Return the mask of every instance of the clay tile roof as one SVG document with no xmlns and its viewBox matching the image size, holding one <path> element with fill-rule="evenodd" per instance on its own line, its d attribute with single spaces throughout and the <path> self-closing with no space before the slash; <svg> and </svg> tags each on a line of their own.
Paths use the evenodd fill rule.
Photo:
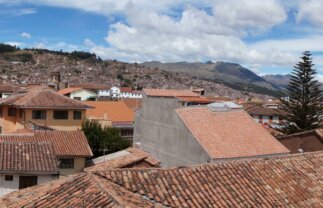
<svg viewBox="0 0 323 208">
<path fill-rule="evenodd" d="M 185 96 L 178 96 L 177 98 L 181 100 L 186 102 L 197 103 L 204 104 L 208 104 L 212 102 L 211 100 L 205 97 L 193 97 L 187 96 L 189 97 Z"/>
<path fill-rule="evenodd" d="M 62 179 L 10 193 L 0 199 L 0 204 L 5 207 L 49 207 L 54 204 L 58 207 L 174 207 L 303 207 L 323 207 L 323 186 L 321 182 L 323 178 L 323 151 L 305 154 L 297 154 L 290 156 L 267 159 L 240 161 L 184 167 L 161 169 L 115 169 L 78 174 L 63 180 Z"/>
<path fill-rule="evenodd" d="M 69 87 L 67 88 L 62 89 L 56 92 L 59 93 L 57 94 L 64 95 L 69 94 L 76 91 L 83 89 L 79 87 Z"/>
<path fill-rule="evenodd" d="M 43 90 L 39 91 L 31 91 L 25 94 L 11 96 L 0 101 L 0 105 L 3 104 L 16 106 L 22 108 L 44 108 L 65 109 L 87 109 L 92 107 L 90 106 L 89 106 L 79 101 L 74 100 L 67 97 L 59 94 L 51 90 Z"/>
<path fill-rule="evenodd" d="M 98 176 L 93 174 L 83 174 L 72 175 L 67 178 L 57 180 L 17 191 L 11 193 L 0 199 L 0 205 L 9 208 L 31 207 L 35 208 L 40 207 L 44 208 L 47 207 L 67 207 L 71 208 L 78 207 L 100 207 L 104 208 L 109 207 L 109 208 L 126 207 L 132 208 L 141 207 L 155 207 L 153 203 L 142 198 L 138 195 L 130 192 L 125 189 Z"/>
<path fill-rule="evenodd" d="M 284 112 L 282 110 L 273 108 L 269 108 L 257 105 L 250 105 L 246 104 L 248 105 L 244 105 L 245 110 L 250 114 L 253 115 L 261 115 L 276 116 L 280 116 L 284 114 Z"/>
<path fill-rule="evenodd" d="M 140 108 L 142 107 L 142 99 L 122 99 L 122 103 L 123 102 L 131 109 L 135 111 Z"/>
<path fill-rule="evenodd" d="M 167 89 L 143 89 L 143 91 L 146 95 L 150 96 L 163 97 L 177 97 L 181 96 L 190 97 L 200 97 L 200 95 L 189 90 L 185 90 Z"/>
<path fill-rule="evenodd" d="M 88 117 L 100 119 L 106 119 L 113 122 L 130 122 L 134 121 L 134 110 L 130 109 L 124 102 L 120 101 L 85 101 L 84 103 L 89 106 L 93 106 L 95 108 L 87 110 L 86 115 Z"/>
<path fill-rule="evenodd" d="M 132 88 L 130 87 L 120 87 L 120 91 L 123 92 L 130 92 L 128 93 L 133 92 Z"/>
<path fill-rule="evenodd" d="M 137 148 L 127 148 L 127 149 L 93 159 L 94 164 L 96 165 L 86 168 L 85 167 L 85 171 L 98 171 L 107 170 L 115 168 L 136 167 L 159 167 L 160 163 L 160 161 L 152 156 L 148 153 L 141 150 Z M 145 162 L 146 166 L 142 166 L 141 162 Z"/>
<path fill-rule="evenodd" d="M 71 156 L 90 157 L 93 155 L 86 138 L 82 131 L 52 131 L 38 130 L 33 132 L 33 134 L 28 133 L 26 134 L 6 134 L 0 135 L 0 142 L 6 141 L 19 142 L 51 142 L 54 149 L 55 155 L 60 156 Z"/>
<path fill-rule="evenodd" d="M 3 83 L 4 84 L 0 84 L 0 92 L 5 92 L 12 93 L 17 91 L 20 90 L 20 87 L 13 84 Z"/>
<path fill-rule="evenodd" d="M 110 89 L 110 86 L 101 84 L 89 83 L 79 83 L 77 84 L 71 84 L 68 86 L 73 87 L 77 87 L 89 90 L 106 90 Z"/>
<path fill-rule="evenodd" d="M 58 174 L 58 162 L 54 154 L 52 146 L 49 142 L 0 142 L 0 173 L 36 173 L 44 172 L 54 174 Z"/>
<path fill-rule="evenodd" d="M 264 155 L 268 155 L 284 153 L 289 153 L 289 150 L 286 148 L 248 115 L 245 111 L 241 110 L 238 111 L 234 110 L 223 112 L 215 112 L 209 109 L 206 105 L 205 107 L 195 107 L 181 108 L 176 110 L 177 113 L 192 134 L 209 155 L 212 158 L 237 158 Z"/>
</svg>

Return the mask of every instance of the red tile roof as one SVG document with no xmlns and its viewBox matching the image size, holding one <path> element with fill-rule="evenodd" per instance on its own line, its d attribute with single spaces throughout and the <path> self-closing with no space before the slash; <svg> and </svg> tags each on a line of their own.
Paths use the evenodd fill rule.
<svg viewBox="0 0 323 208">
<path fill-rule="evenodd" d="M 193 103 L 204 104 L 208 104 L 213 102 L 209 99 L 205 97 L 195 97 L 187 96 L 189 97 L 183 96 L 178 96 L 177 98 L 183 101 Z"/>
<path fill-rule="evenodd" d="M 133 92 L 132 88 L 130 87 L 120 87 L 120 91 L 122 92 L 126 92 L 130 93 Z"/>
<path fill-rule="evenodd" d="M 4 84 L 0 84 L 0 92 L 11 93 L 18 92 L 20 89 L 20 87 L 16 85 L 7 83 L 2 83 Z"/>
<path fill-rule="evenodd" d="M 87 168 L 86 167 L 85 171 L 98 171 L 107 170 L 115 168 L 137 167 L 159 167 L 160 165 L 160 161 L 155 158 L 148 153 L 141 150 L 137 148 L 127 148 L 127 149 L 114 153 L 108 155 L 93 159 L 95 161 L 97 161 L 95 165 Z"/>
<path fill-rule="evenodd" d="M 83 89 L 79 87 L 69 87 L 67 88 L 62 89 L 56 92 L 59 93 L 57 94 L 64 95 L 69 94 L 76 91 Z"/>
<path fill-rule="evenodd" d="M 0 142 L 8 141 L 21 142 L 51 142 L 54 149 L 55 155 L 60 156 L 73 156 L 90 157 L 92 156 L 92 152 L 87 141 L 86 137 L 82 131 L 48 131 L 38 130 L 33 132 L 33 134 L 28 133 L 26 134 L 9 134 L 5 135 L 5 134 L 0 135 Z"/>
<path fill-rule="evenodd" d="M 109 120 L 113 122 L 121 122 L 134 121 L 134 110 L 130 109 L 124 102 L 120 101 L 85 101 L 84 104 L 95 107 L 92 109 L 87 110 L 86 115 L 89 118 L 105 119 Z"/>
<path fill-rule="evenodd" d="M 34 208 L 38 207 L 45 208 L 49 207 L 64 208 L 81 208 L 85 207 L 89 208 L 94 207 L 110 208 L 125 207 L 133 208 L 142 207 L 154 207 L 154 203 L 146 200 L 140 197 L 136 194 L 130 192 L 119 186 L 93 174 L 83 174 L 72 175 L 65 179 L 61 179 L 17 191 L 18 192 L 13 192 L 0 199 L 0 206 L 10 208 L 32 207 Z"/>
<path fill-rule="evenodd" d="M 185 90 L 167 89 L 143 89 L 143 91 L 146 95 L 150 96 L 161 97 L 177 97 L 181 96 L 190 97 L 200 97 L 200 95 L 189 90 Z"/>
<path fill-rule="evenodd" d="M 55 156 L 52 146 L 49 142 L 0 142 L 0 173 L 45 173 L 58 174 L 58 161 Z"/>
<path fill-rule="evenodd" d="M 244 105 L 245 111 L 246 111 L 251 115 L 258 115 L 275 116 L 280 116 L 284 115 L 284 114 L 283 110 L 279 109 L 263 107 L 264 106 L 258 105 L 246 104 Z"/>
<path fill-rule="evenodd" d="M 271 135 L 262 127 L 258 124 L 243 110 L 233 110 L 225 112 L 215 112 L 210 110 L 208 106 L 202 107 L 195 107 L 181 108 L 176 110 L 177 113 L 192 134 L 208 154 L 212 158 L 216 159 L 225 158 L 237 158 L 254 156 L 286 153 L 290 151 L 286 148 Z"/>
<path fill-rule="evenodd" d="M 323 178 L 323 152 L 316 153 L 302 154 L 277 158 L 240 161 L 194 166 L 163 169 L 117 169 L 79 174 L 64 180 L 59 180 L 10 193 L 4 197 L 0 199 L 0 204 L 5 207 L 48 207 L 54 205 L 58 207 L 177 207 L 323 207 L 323 186 L 321 182 Z"/>
<path fill-rule="evenodd" d="M 122 103 L 123 102 L 131 109 L 135 111 L 140 108 L 142 107 L 142 99 L 122 99 Z"/>
<path fill-rule="evenodd" d="M 11 96 L 0 101 L 0 105 L 11 105 L 16 106 L 20 108 L 43 108 L 52 109 L 50 108 L 57 109 L 87 109 L 92 107 L 90 106 L 89 106 L 79 101 L 74 100 L 67 97 L 59 94 L 51 90 L 43 90 L 39 91 L 32 91 L 25 94 Z"/>
</svg>

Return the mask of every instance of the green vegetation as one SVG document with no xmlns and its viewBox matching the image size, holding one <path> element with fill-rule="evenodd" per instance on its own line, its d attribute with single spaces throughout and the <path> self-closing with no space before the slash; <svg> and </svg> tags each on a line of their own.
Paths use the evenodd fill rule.
<svg viewBox="0 0 323 208">
<path fill-rule="evenodd" d="M 0 53 L 3 53 L 14 52 L 18 50 L 20 49 L 15 46 L 13 46 L 6 44 L 0 43 Z"/>
<path fill-rule="evenodd" d="M 130 142 L 124 139 L 120 136 L 120 132 L 119 129 L 111 127 L 102 127 L 99 123 L 86 120 L 82 125 L 82 129 L 87 139 L 95 157 L 102 156 L 100 155 L 112 153 L 126 148 L 130 146 Z"/>
<path fill-rule="evenodd" d="M 309 51 L 305 51 L 301 57 L 301 61 L 296 64 L 292 73 L 291 79 L 287 88 L 286 96 L 290 97 L 288 101 L 281 99 L 283 107 L 287 114 L 286 117 L 287 125 L 283 127 L 284 132 L 288 134 L 310 130 L 317 128 L 320 126 L 321 117 L 322 113 L 322 107 L 321 105 L 323 101 L 322 92 L 319 88 L 319 84 L 317 80 L 315 80 L 316 71 L 313 66 L 311 55 Z"/>
</svg>

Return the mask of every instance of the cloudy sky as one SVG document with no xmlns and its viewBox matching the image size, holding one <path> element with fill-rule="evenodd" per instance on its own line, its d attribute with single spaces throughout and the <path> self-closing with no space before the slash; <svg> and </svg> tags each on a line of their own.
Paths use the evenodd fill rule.
<svg viewBox="0 0 323 208">
<path fill-rule="evenodd" d="M 132 62 L 140 62 L 154 60 L 165 62 L 187 61 L 191 62 L 200 61 L 226 61 L 238 63 L 251 69 L 259 74 L 282 74 L 289 73 L 303 51 L 308 50 L 312 52 L 317 69 L 323 76 L 323 0 L 194 0 L 163 0 L 159 1 L 143 0 L 0 0 L 0 41 L 24 47 L 46 48 L 56 50 L 62 49 L 66 51 L 81 50 L 93 52 L 105 59 L 115 59 Z"/>
</svg>

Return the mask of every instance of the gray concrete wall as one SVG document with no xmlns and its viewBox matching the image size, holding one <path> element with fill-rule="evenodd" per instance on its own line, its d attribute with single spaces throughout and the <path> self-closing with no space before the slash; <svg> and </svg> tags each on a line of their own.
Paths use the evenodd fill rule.
<svg viewBox="0 0 323 208">
<path fill-rule="evenodd" d="M 174 110 L 179 107 L 179 104 L 175 98 L 148 97 L 144 94 L 143 99 L 143 106 L 141 110 L 137 112 L 135 120 L 134 137 L 134 143 L 139 142 L 141 143 L 141 149 L 148 152 L 157 158 L 162 161 L 162 167 L 189 165 L 206 163 L 211 160 L 208 155 L 192 135 Z"/>
</svg>

